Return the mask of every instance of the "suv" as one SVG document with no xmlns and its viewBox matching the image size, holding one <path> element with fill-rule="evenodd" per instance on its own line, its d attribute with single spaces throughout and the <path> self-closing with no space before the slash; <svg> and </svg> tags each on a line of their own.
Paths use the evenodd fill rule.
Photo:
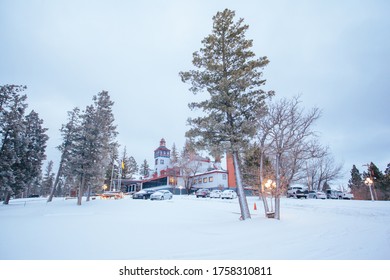
<svg viewBox="0 0 390 280">
<path fill-rule="evenodd" d="M 291 197 L 300 198 L 304 198 L 306 199 L 308 195 L 308 190 L 301 187 L 289 187 L 287 191 L 287 198 Z"/>
<path fill-rule="evenodd" d="M 354 198 L 353 194 L 349 193 L 345 193 L 341 191 L 337 190 L 328 189 L 326 190 L 327 198 L 334 199 L 352 199 Z"/>
<path fill-rule="evenodd" d="M 202 197 L 209 197 L 210 195 L 210 191 L 207 189 L 200 189 L 196 191 L 195 194 L 197 198 Z"/>
</svg>

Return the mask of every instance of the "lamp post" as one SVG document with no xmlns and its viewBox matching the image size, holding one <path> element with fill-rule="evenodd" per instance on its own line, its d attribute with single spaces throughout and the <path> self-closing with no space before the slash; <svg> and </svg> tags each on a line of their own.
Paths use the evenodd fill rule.
<svg viewBox="0 0 390 280">
<path fill-rule="evenodd" d="M 272 213 L 274 211 L 273 206 L 272 200 L 274 195 L 274 191 L 276 187 L 276 182 L 275 182 L 270 179 L 268 179 L 266 183 L 264 185 L 265 188 L 270 191 L 271 197 L 271 209 Z"/>
<path fill-rule="evenodd" d="M 371 187 L 373 183 L 373 180 L 371 178 L 367 177 L 364 182 L 369 188 L 371 197 L 371 200 L 374 201 L 373 195 Z"/>
</svg>

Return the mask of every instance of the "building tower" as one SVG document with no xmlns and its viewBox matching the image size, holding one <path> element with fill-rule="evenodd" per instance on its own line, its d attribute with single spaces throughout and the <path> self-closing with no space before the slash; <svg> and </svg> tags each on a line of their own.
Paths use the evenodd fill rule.
<svg viewBox="0 0 390 280">
<path fill-rule="evenodd" d="M 163 175 L 161 171 L 165 170 L 170 167 L 170 151 L 166 146 L 166 142 L 164 138 L 163 137 L 160 141 L 160 146 L 154 151 L 155 167 L 155 172 L 158 176 Z"/>
</svg>

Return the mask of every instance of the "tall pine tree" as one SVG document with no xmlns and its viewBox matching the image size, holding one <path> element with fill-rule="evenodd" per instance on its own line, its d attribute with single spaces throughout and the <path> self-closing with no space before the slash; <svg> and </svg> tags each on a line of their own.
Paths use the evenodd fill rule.
<svg viewBox="0 0 390 280">
<path fill-rule="evenodd" d="M 23 173 L 23 180 L 28 190 L 35 178 L 37 178 L 41 173 L 42 162 L 47 158 L 45 152 L 46 148 L 46 143 L 49 138 L 46 133 L 47 129 L 43 127 L 43 121 L 35 111 L 31 111 L 25 118 L 25 127 L 23 137 L 25 144 L 21 151 L 21 169 Z"/>
<path fill-rule="evenodd" d="M 71 111 L 68 112 L 68 122 L 62 126 L 60 130 L 63 140 L 62 144 L 56 148 L 61 152 L 61 156 L 59 165 L 57 173 L 49 196 L 47 202 L 51 202 L 54 195 L 58 188 L 59 183 L 61 178 L 64 178 L 64 181 L 74 181 L 74 174 L 70 163 L 72 158 L 72 152 L 81 128 L 80 110 L 76 107 Z"/>
<path fill-rule="evenodd" d="M 0 86 L 0 162 L 0 190 L 2 193 L 2 199 L 4 199 L 4 204 L 8 204 L 9 201 L 12 194 L 18 193 L 22 189 L 22 185 L 17 184 L 17 173 L 14 168 L 20 163 L 20 158 L 18 151 L 22 145 L 23 147 L 21 136 L 24 129 L 23 119 L 25 110 L 27 106 L 26 102 L 27 96 L 20 94 L 27 88 L 24 86 L 7 85 L 3 86 Z"/>
<path fill-rule="evenodd" d="M 243 23 L 243 19 L 234 22 L 235 12 L 227 9 L 214 15 L 212 33 L 202 40 L 203 47 L 193 54 L 193 65 L 198 69 L 180 73 L 182 81 L 190 83 L 190 91 L 195 94 L 206 91 L 210 98 L 200 102 L 189 103 L 189 107 L 193 110 L 199 109 L 203 111 L 205 115 L 197 118 L 191 118 L 187 121 L 192 128 L 186 133 L 187 137 L 194 139 L 199 146 L 206 147 L 223 147 L 233 155 L 235 169 L 237 190 L 239 197 L 242 220 L 250 218 L 250 214 L 241 178 L 238 156 L 240 148 L 254 136 L 256 112 L 261 111 L 265 106 L 265 99 L 273 94 L 273 92 L 265 92 L 261 87 L 266 83 L 262 76 L 262 70 L 269 62 L 267 57 L 255 58 L 255 54 L 251 50 L 253 43 L 245 37 L 248 26 Z"/>
<path fill-rule="evenodd" d="M 71 146 L 69 150 L 69 159 L 67 163 L 67 168 L 76 179 L 78 187 L 78 195 L 77 204 L 81 205 L 82 201 L 82 197 L 86 192 L 88 201 L 92 190 L 99 188 L 103 185 L 106 169 L 110 162 L 110 157 L 117 145 L 115 139 L 117 134 L 112 111 L 113 102 L 111 101 L 107 91 L 101 91 L 98 95 L 93 97 L 93 104 L 86 107 L 85 111 L 80 114 L 80 125 L 75 127 Z"/>
<path fill-rule="evenodd" d="M 27 88 L 24 86 L 6 85 L 0 87 L 0 191 L 3 191 L 4 204 L 8 204 L 11 195 L 20 195 L 29 188 L 40 174 L 41 170 L 42 161 L 46 158 L 45 153 L 46 143 L 48 139 L 46 132 L 47 129 L 42 127 L 43 122 L 35 111 L 31 111 L 28 115 L 25 116 L 25 111 L 27 107 L 26 99 L 26 95 L 20 94 Z"/>
</svg>

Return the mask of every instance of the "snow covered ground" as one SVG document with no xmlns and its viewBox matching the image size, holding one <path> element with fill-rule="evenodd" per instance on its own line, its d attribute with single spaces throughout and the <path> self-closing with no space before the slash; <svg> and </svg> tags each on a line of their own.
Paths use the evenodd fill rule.
<svg viewBox="0 0 390 280">
<path fill-rule="evenodd" d="M 75 199 L 66 200 L 58 198 L 48 204 L 44 198 L 11 200 L 9 205 L 0 205 L 0 259 L 5 260 L 153 260 L 254 260 L 258 259 L 269 260 L 390 260 L 390 202 L 377 201 L 315 200 L 282 199 L 281 221 L 264 218 L 261 200 L 256 197 L 247 197 L 253 219 L 240 222 L 238 200 L 203 199 L 192 196 L 182 195 L 167 201 L 134 200 L 130 198 L 118 200 L 93 200 L 77 207 Z M 258 210 L 253 210 L 255 202 Z"/>
</svg>

